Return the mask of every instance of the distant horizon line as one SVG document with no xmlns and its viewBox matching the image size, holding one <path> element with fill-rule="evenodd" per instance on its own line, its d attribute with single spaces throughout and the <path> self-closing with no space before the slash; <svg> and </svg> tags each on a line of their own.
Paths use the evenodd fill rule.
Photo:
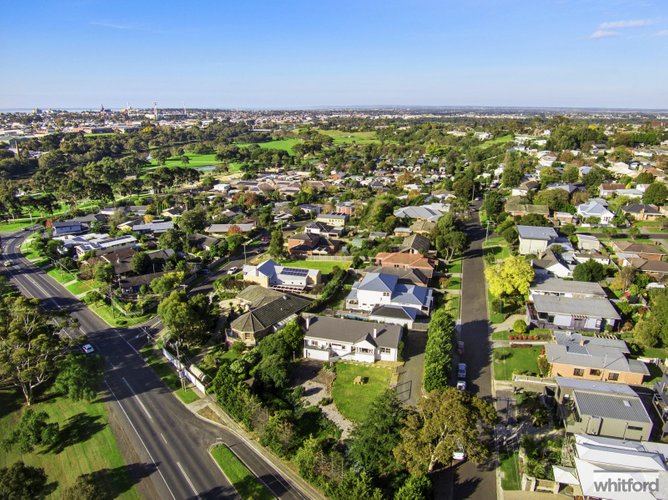
<svg viewBox="0 0 668 500">
<path fill-rule="evenodd" d="M 668 108 L 617 107 L 603 106 L 530 106 L 508 105 L 402 105 L 396 104 L 370 105 L 324 105 L 302 106 L 272 106 L 260 107 L 242 106 L 234 107 L 188 106 L 176 106 L 158 107 L 159 110 L 174 110 L 213 111 L 321 111 L 344 110 L 502 110 L 563 111 L 588 111 L 611 112 L 668 112 Z M 100 107 L 70 107 L 48 106 L 34 106 L 30 107 L 0 108 L 0 113 L 19 112 L 31 112 L 35 109 L 44 110 L 51 110 L 71 112 L 78 111 L 99 111 Z M 105 110 L 120 111 L 128 109 L 152 111 L 154 107 L 137 107 L 113 106 L 104 108 Z"/>
</svg>

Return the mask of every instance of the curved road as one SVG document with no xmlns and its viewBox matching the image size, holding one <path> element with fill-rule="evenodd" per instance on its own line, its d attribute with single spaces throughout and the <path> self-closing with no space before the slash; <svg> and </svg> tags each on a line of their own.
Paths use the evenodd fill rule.
<svg viewBox="0 0 668 500">
<path fill-rule="evenodd" d="M 208 448 L 216 442 L 226 443 L 277 497 L 289 499 L 304 499 L 309 498 L 296 485 L 280 473 L 237 434 L 200 419 L 183 406 L 146 364 L 137 350 L 145 341 L 145 332 L 152 326 L 127 329 L 111 328 L 58 283 L 21 256 L 20 245 L 28 233 L 15 233 L 3 235 L 4 258 L 14 261 L 8 270 L 12 280 L 23 295 L 41 299 L 45 310 L 68 311 L 79 323 L 81 330 L 106 361 L 105 376 L 106 401 L 110 414 L 110 424 L 122 446 L 130 475 L 139 488 L 140 493 L 147 498 L 176 499 L 203 498 L 240 498 L 207 452 Z"/>
</svg>

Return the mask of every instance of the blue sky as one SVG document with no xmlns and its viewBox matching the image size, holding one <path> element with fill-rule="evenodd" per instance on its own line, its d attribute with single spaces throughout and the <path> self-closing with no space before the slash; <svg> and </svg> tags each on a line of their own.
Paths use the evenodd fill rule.
<svg viewBox="0 0 668 500">
<path fill-rule="evenodd" d="M 163 107 L 245 107 L 262 108 L 359 105 L 438 105 L 624 107 L 668 109 L 668 0 L 310 0 L 236 1 L 62 0 L 40 1 L 3 1 L 0 22 L 0 108 L 47 107 L 151 106 L 153 100 Z"/>
</svg>

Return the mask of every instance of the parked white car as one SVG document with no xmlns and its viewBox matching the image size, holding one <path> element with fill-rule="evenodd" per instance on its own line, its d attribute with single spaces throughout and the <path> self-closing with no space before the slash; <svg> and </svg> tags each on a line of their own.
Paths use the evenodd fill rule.
<svg viewBox="0 0 668 500">
<path fill-rule="evenodd" d="M 94 352 L 94 349 L 92 345 L 90 344 L 84 344 L 82 347 L 83 352 L 87 354 L 90 354 Z"/>
</svg>

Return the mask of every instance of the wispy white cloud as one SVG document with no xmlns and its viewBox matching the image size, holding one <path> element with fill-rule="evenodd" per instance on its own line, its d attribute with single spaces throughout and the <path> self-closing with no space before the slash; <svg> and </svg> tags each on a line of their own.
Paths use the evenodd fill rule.
<svg viewBox="0 0 668 500">
<path fill-rule="evenodd" d="M 661 30 L 655 33 L 655 36 L 660 37 L 668 37 L 668 29 L 663 29 L 665 30 Z"/>
<path fill-rule="evenodd" d="M 136 27 L 131 25 L 119 24 L 103 22 L 92 22 L 89 24 L 96 26 L 119 30 L 129 30 L 136 29 Z"/>
<path fill-rule="evenodd" d="M 604 22 L 599 25 L 599 30 L 621 29 L 632 28 L 638 28 L 648 26 L 654 24 L 654 21 L 650 19 L 637 19 L 633 20 L 623 20 Z"/>
<path fill-rule="evenodd" d="M 591 34 L 589 38 L 592 39 L 600 39 L 620 36 L 620 32 L 601 30 L 597 30 Z"/>
</svg>

